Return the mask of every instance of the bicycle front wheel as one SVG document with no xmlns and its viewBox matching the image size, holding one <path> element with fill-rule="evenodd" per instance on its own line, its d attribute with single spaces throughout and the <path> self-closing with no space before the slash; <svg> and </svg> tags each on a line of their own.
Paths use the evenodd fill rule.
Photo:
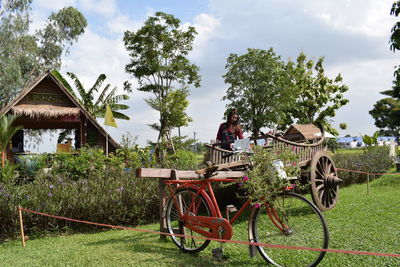
<svg viewBox="0 0 400 267">
<path fill-rule="evenodd" d="M 202 236 L 186 227 L 179 214 L 188 214 L 192 216 L 211 216 L 210 208 L 206 200 L 202 195 L 198 195 L 196 190 L 189 188 L 183 188 L 176 191 L 173 198 L 168 201 L 166 208 L 166 221 L 168 232 L 171 234 L 178 234 L 192 237 L 171 236 L 172 240 L 183 252 L 196 253 L 206 248 L 209 244 L 210 240 L 194 238 Z M 204 229 L 202 230 L 210 231 L 210 229 Z"/>
<path fill-rule="evenodd" d="M 302 196 L 294 193 L 286 192 L 270 203 L 262 205 L 258 208 L 253 210 L 250 221 L 250 225 L 249 233 L 253 235 L 252 238 L 254 242 L 281 245 L 312 248 L 322 248 L 326 249 L 328 246 L 329 238 L 327 225 L 322 214 L 316 206 Z M 304 266 L 317 266 L 324 256 L 326 252 L 322 251 L 298 250 L 257 246 L 258 251 L 266 261 L 277 266 L 293 266 L 297 267 Z"/>
</svg>

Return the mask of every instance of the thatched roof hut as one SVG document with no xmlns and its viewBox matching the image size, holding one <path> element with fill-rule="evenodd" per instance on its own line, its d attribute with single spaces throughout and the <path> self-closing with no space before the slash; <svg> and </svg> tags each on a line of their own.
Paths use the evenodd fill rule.
<svg viewBox="0 0 400 267">
<path fill-rule="evenodd" d="M 106 147 L 106 140 L 108 140 L 108 148 L 110 152 L 115 151 L 119 146 L 90 114 L 86 110 L 78 101 L 57 79 L 51 72 L 47 72 L 39 77 L 30 85 L 21 91 L 21 92 L 13 101 L 8 104 L 0 111 L 0 115 L 9 114 L 15 114 L 20 116 L 15 123 L 24 127 L 24 129 L 75 129 L 75 147 L 81 147 L 86 144 L 94 146 Z"/>
<path fill-rule="evenodd" d="M 282 137 L 290 141 L 297 142 L 302 142 L 316 140 L 321 138 L 321 131 L 316 125 L 312 124 L 292 124 L 287 130 Z"/>
</svg>

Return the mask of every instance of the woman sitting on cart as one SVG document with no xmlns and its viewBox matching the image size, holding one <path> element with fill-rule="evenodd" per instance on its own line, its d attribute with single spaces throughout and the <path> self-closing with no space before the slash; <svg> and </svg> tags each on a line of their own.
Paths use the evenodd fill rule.
<svg viewBox="0 0 400 267">
<path fill-rule="evenodd" d="M 231 144 L 237 139 L 243 139 L 243 132 L 241 127 L 239 123 L 239 115 L 236 109 L 231 109 L 228 114 L 227 116 L 227 120 L 226 122 L 221 124 L 218 131 L 217 136 L 216 138 L 218 143 L 221 143 L 221 148 L 229 150 L 231 150 Z"/>
</svg>

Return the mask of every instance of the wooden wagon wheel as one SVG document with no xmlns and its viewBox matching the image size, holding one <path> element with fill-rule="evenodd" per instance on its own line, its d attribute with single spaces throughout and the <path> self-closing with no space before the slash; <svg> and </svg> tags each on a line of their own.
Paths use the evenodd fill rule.
<svg viewBox="0 0 400 267">
<path fill-rule="evenodd" d="M 334 208 L 337 202 L 338 196 L 339 186 L 339 182 L 342 180 L 338 178 L 336 169 L 333 161 L 327 153 L 322 151 L 318 151 L 313 157 L 310 164 L 311 170 L 310 169 L 311 175 L 310 179 L 311 185 L 311 194 L 314 202 L 321 211 L 325 211 Z"/>
</svg>

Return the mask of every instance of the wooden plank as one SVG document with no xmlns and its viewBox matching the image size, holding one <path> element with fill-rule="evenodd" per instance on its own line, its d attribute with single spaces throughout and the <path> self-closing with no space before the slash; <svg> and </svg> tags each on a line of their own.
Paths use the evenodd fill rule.
<svg viewBox="0 0 400 267">
<path fill-rule="evenodd" d="M 140 168 L 138 169 L 137 170 L 137 177 L 142 178 L 158 178 L 169 179 L 172 177 L 171 175 L 174 170 L 178 179 L 198 179 L 200 176 L 193 171 L 186 171 L 169 169 L 147 168 Z M 218 171 L 216 175 L 211 178 L 238 178 L 242 177 L 247 174 L 246 173 L 241 171 Z"/>
</svg>

